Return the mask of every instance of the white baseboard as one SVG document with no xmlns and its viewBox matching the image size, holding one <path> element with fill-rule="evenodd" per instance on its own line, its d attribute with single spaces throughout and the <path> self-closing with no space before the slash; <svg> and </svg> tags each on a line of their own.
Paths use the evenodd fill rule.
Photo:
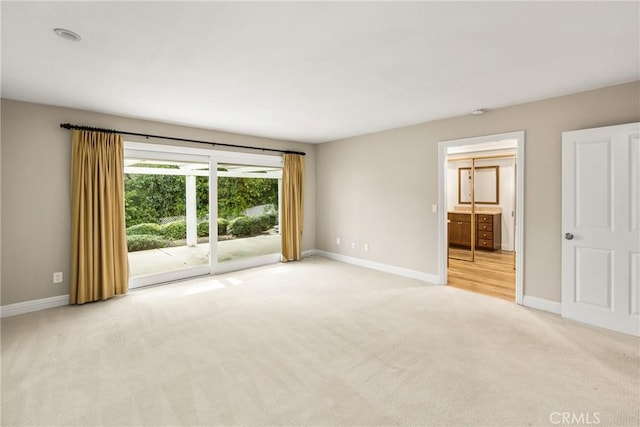
<svg viewBox="0 0 640 427">
<path fill-rule="evenodd" d="M 307 258 L 316 255 L 316 250 L 314 249 L 310 249 L 312 250 L 308 250 L 302 251 L 302 257 L 305 258 Z"/>
<path fill-rule="evenodd" d="M 34 300 L 0 306 L 0 317 L 3 318 L 47 309 L 57 307 L 64 306 L 69 304 L 69 295 L 62 295 L 53 297 Z"/>
<path fill-rule="evenodd" d="M 418 271 L 395 266 L 376 262 L 325 251 L 321 250 L 315 250 L 314 253 L 319 256 L 372 269 L 394 274 L 435 284 L 439 283 L 439 279 L 438 276 Z"/>
<path fill-rule="evenodd" d="M 553 301 L 543 299 L 531 296 L 525 295 L 523 299 L 523 304 L 524 306 L 557 314 L 561 314 L 561 303 Z"/>
</svg>

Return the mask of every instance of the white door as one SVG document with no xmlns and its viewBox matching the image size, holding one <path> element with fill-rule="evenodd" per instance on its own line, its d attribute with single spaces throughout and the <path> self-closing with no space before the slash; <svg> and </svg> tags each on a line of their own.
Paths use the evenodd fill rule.
<svg viewBox="0 0 640 427">
<path fill-rule="evenodd" d="M 562 260 L 562 316 L 583 322 L 638 336 L 640 332 L 640 123 L 592 129 L 564 132 L 562 139 L 562 229 L 563 237 Z"/>
</svg>

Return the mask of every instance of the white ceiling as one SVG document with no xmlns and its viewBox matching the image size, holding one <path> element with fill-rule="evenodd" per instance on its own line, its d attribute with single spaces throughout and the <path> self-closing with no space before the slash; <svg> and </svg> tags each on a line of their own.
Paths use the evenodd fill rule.
<svg viewBox="0 0 640 427">
<path fill-rule="evenodd" d="M 640 79 L 639 2 L 280 2 L 2 2 L 2 97 L 267 137 L 308 142 L 321 142 L 463 114 L 478 108 L 496 108 Z M 80 33 L 82 42 L 68 42 L 51 32 L 57 26 Z"/>
</svg>

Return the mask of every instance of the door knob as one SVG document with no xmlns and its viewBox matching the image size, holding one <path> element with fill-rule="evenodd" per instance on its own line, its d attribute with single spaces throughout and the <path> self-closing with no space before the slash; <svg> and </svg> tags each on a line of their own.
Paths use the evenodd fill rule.
<svg viewBox="0 0 640 427">
<path fill-rule="evenodd" d="M 574 237 L 575 236 L 571 233 L 565 233 L 564 238 L 567 240 L 572 240 Z"/>
</svg>

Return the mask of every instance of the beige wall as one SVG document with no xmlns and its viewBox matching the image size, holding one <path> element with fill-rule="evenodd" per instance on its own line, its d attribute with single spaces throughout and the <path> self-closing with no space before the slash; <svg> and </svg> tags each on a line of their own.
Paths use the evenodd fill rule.
<svg viewBox="0 0 640 427">
<path fill-rule="evenodd" d="M 525 264 L 525 294 L 560 302 L 561 131 L 640 121 L 640 81 L 603 89 L 495 110 L 481 116 L 463 116 L 317 145 L 281 141 L 119 117 L 77 110 L 4 100 L 1 106 L 1 260 L 1 305 L 67 294 L 69 273 L 70 197 L 69 192 L 70 132 L 59 128 L 59 123 L 66 122 L 237 144 L 306 151 L 307 172 L 303 249 L 319 249 L 410 269 L 434 275 L 438 275 L 437 216 L 431 212 L 431 205 L 437 203 L 437 141 L 522 130 L 526 131 Z M 66 281 L 60 285 L 51 284 L 53 271 L 64 271 Z M 340 237 L 343 244 L 336 246 L 335 238 Z M 363 243 L 368 243 L 370 251 L 364 252 Z M 351 241 L 357 242 L 357 249 L 351 249 Z"/>
<path fill-rule="evenodd" d="M 303 250 L 313 249 L 315 245 L 315 150 L 315 145 L 281 141 L 119 117 L 77 110 L 26 103 L 3 99 L 1 107 L 1 219 L 1 266 L 1 305 L 67 294 L 70 275 L 70 148 L 71 132 L 58 126 L 64 122 L 194 139 L 209 140 L 226 143 L 302 151 L 306 152 L 305 221 L 303 236 Z M 52 284 L 52 273 L 56 271 L 63 271 L 65 279 L 63 284 Z M 132 141 L 145 139 L 126 137 Z M 164 142 L 149 140 L 155 143 Z"/>
<path fill-rule="evenodd" d="M 525 294 L 559 302 L 561 297 L 561 132 L 640 121 L 640 81 L 602 89 L 494 110 L 480 116 L 463 116 L 321 144 L 317 151 L 317 248 L 323 250 L 406 268 L 434 275 L 438 275 L 438 232 L 437 215 L 431 212 L 431 205 L 437 203 L 437 141 L 525 130 L 525 249 L 524 268 Z M 363 243 L 369 243 L 369 252 L 364 252 Z M 342 245 L 336 245 L 336 237 L 341 237 Z M 351 249 L 351 241 L 356 242 L 356 249 Z"/>
</svg>

